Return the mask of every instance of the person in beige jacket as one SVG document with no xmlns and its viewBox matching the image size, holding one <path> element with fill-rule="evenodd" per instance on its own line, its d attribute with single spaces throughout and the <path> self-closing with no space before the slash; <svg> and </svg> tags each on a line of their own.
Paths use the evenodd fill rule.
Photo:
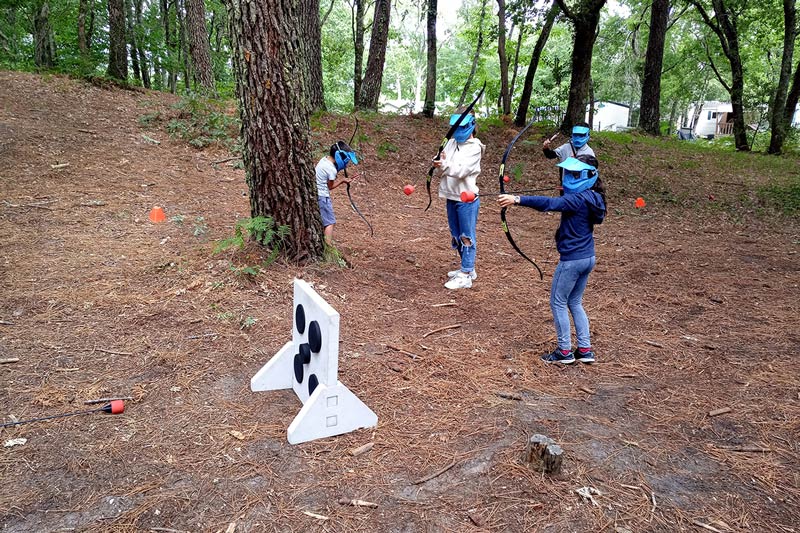
<svg viewBox="0 0 800 533">
<path fill-rule="evenodd" d="M 459 254 L 461 261 L 460 269 L 448 272 L 448 280 L 444 286 L 449 289 L 457 289 L 470 288 L 477 275 L 475 268 L 476 258 L 476 230 L 480 201 L 476 195 L 474 202 L 461 202 L 461 192 L 469 192 L 477 195 L 479 191 L 476 180 L 481 171 L 480 162 L 486 146 L 474 135 L 475 125 L 475 116 L 471 112 L 464 119 L 446 145 L 438 160 L 432 162 L 440 171 L 439 197 L 446 200 L 446 209 L 451 238 L 451 245 Z M 450 124 L 455 125 L 464 110 L 460 110 L 451 116 Z"/>
</svg>

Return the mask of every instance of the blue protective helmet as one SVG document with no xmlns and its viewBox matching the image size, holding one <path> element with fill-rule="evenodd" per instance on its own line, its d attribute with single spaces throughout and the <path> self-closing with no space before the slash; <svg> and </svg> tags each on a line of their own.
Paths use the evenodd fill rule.
<svg viewBox="0 0 800 533">
<path fill-rule="evenodd" d="M 473 114 L 469 113 L 464 118 L 454 132 L 452 137 L 459 143 L 463 143 L 468 139 L 475 129 L 475 118 Z M 461 113 L 456 113 L 450 116 L 450 125 L 452 126 L 458 123 L 459 118 L 461 117 Z"/>
<path fill-rule="evenodd" d="M 575 125 L 572 130 L 571 141 L 574 148 L 578 149 L 586 145 L 590 138 L 590 128 L 582 123 L 581 124 Z"/>
<path fill-rule="evenodd" d="M 562 183 L 563 189 L 565 194 L 575 194 L 591 188 L 596 182 L 598 177 L 597 168 L 597 161 L 593 156 L 589 156 L 584 159 L 590 159 L 591 164 L 580 159 L 571 157 L 556 165 L 563 169 Z M 584 156 L 579 157 L 584 158 Z"/>
<path fill-rule="evenodd" d="M 337 141 L 330 149 L 330 154 L 334 159 L 337 171 L 341 171 L 350 163 L 357 165 L 358 163 L 357 157 L 355 152 L 345 141 Z"/>
</svg>

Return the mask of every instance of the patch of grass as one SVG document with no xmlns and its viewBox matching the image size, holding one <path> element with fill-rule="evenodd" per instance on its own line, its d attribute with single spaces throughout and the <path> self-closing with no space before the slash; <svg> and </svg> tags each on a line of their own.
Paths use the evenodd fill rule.
<svg viewBox="0 0 800 533">
<path fill-rule="evenodd" d="M 272 249 L 261 265 L 266 266 L 274 262 L 283 246 L 285 239 L 290 233 L 291 229 L 286 225 L 277 226 L 274 220 L 270 217 L 259 216 L 240 220 L 235 224 L 233 236 L 215 242 L 213 253 L 218 254 L 231 248 L 244 249 L 246 239 L 252 239 L 263 246 Z M 202 223 L 202 217 L 198 218 L 197 224 Z M 252 272 L 243 272 L 248 275 Z M 257 275 L 260 271 L 252 275 Z"/>
<path fill-rule="evenodd" d="M 324 249 L 323 256 L 323 263 L 335 265 L 341 268 L 347 268 L 348 264 L 341 253 L 336 247 L 332 245 L 326 244 Z"/>
<path fill-rule="evenodd" d="M 387 140 L 385 140 L 380 143 L 376 149 L 376 152 L 378 159 L 384 159 L 388 153 L 397 153 L 399 150 L 399 148 L 391 142 Z"/>
<path fill-rule="evenodd" d="M 782 213 L 787 216 L 797 216 L 800 212 L 800 180 L 796 176 L 791 182 L 783 184 L 771 184 L 757 188 L 757 195 L 760 201 L 766 206 L 774 209 Z"/>
<path fill-rule="evenodd" d="M 232 149 L 238 145 L 239 122 L 237 118 L 226 113 L 225 105 L 221 102 L 194 94 L 181 98 L 179 103 L 174 106 L 179 112 L 178 116 L 167 123 L 166 129 L 172 136 L 180 138 L 196 148 L 201 148 L 215 143 L 219 143 L 227 148 Z"/>
</svg>

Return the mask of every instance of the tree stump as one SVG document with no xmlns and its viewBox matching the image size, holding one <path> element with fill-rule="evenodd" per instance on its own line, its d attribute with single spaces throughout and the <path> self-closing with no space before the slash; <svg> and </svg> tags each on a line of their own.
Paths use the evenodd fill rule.
<svg viewBox="0 0 800 533">
<path fill-rule="evenodd" d="M 538 471 L 550 474 L 559 474 L 562 466 L 563 452 L 562 448 L 551 439 L 543 435 L 538 434 L 531 436 L 527 444 L 523 460 L 532 468 Z"/>
</svg>

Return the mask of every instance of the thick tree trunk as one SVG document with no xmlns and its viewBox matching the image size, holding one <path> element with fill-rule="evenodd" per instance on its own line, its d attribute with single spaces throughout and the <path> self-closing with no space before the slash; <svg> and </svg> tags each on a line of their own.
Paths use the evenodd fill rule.
<svg viewBox="0 0 800 533">
<path fill-rule="evenodd" d="M 665 40 L 669 15 L 670 0 L 653 0 L 651 7 L 650 30 L 645 61 L 644 78 L 640 103 L 639 128 L 648 133 L 656 136 L 660 135 L 660 104 L 661 80 Z"/>
<path fill-rule="evenodd" d="M 46 69 L 54 67 L 56 62 L 54 34 L 49 19 L 50 10 L 49 2 L 45 0 L 34 5 L 34 62 L 37 67 Z"/>
<path fill-rule="evenodd" d="M 534 79 L 542 53 L 546 44 L 553 26 L 555 19 L 560 11 L 560 7 L 554 1 L 546 16 L 546 18 L 535 46 L 525 78 L 519 106 L 517 112 L 514 123 L 519 127 L 525 126 L 527 119 L 527 113 L 529 108 L 532 89 Z"/>
<path fill-rule="evenodd" d="M 426 34 L 427 50 L 426 87 L 424 104 L 422 114 L 427 117 L 433 117 L 435 112 L 436 83 L 437 67 L 437 47 L 436 28 L 438 4 L 438 0 L 428 0 Z"/>
<path fill-rule="evenodd" d="M 509 87 L 509 96 L 513 102 L 513 98 L 519 65 L 519 57 L 522 43 L 524 38 L 526 26 L 523 24 L 519 26 L 519 33 L 515 49 L 515 53 L 513 63 L 511 68 L 512 76 Z M 513 26 L 511 32 L 513 35 Z"/>
<path fill-rule="evenodd" d="M 324 235 L 317 202 L 314 165 L 311 152 L 307 98 L 301 77 L 294 75 L 303 67 L 299 3 L 292 0 L 227 0 L 235 74 L 242 123 L 243 155 L 250 194 L 251 216 L 270 216 L 278 225 L 288 225 L 291 230 L 283 252 L 289 259 L 302 261 L 321 258 L 324 250 Z"/>
<path fill-rule="evenodd" d="M 567 109 L 560 129 L 563 134 L 568 135 L 574 124 L 585 120 L 587 100 L 591 75 L 591 67 L 593 48 L 597 35 L 597 29 L 600 17 L 600 12 L 606 0 L 585 0 L 578 5 L 582 10 L 573 12 L 566 5 L 563 0 L 557 0 L 561 9 L 572 22 L 574 27 L 573 48 L 571 58 L 571 79 Z"/>
<path fill-rule="evenodd" d="M 186 29 L 188 34 L 189 48 L 191 59 L 193 79 L 197 90 L 209 95 L 216 95 L 216 90 L 210 54 L 209 36 L 206 26 L 204 0 L 186 0 Z"/>
<path fill-rule="evenodd" d="M 87 38 L 87 33 L 86 20 L 89 13 L 93 11 L 93 0 L 79 0 L 78 21 L 78 48 L 82 59 L 84 60 L 88 57 L 89 51 L 89 42 Z"/>
<path fill-rule="evenodd" d="M 506 53 L 506 11 L 505 0 L 497 0 L 498 8 L 498 52 L 501 84 L 500 91 L 500 110 L 503 115 L 509 115 L 511 111 L 510 108 L 510 102 L 508 76 L 508 61 Z"/>
<path fill-rule="evenodd" d="M 364 30 L 364 19 L 365 13 L 364 0 L 354 0 L 353 13 L 353 29 L 354 51 L 354 92 L 353 99 L 354 107 L 358 107 L 359 98 L 363 77 Z"/>
<path fill-rule="evenodd" d="M 782 151 L 787 129 L 790 125 L 785 119 L 785 114 L 788 90 L 791 74 L 795 40 L 797 36 L 797 32 L 795 0 L 783 0 L 784 12 L 784 41 L 780 75 L 773 99 L 773 105 L 770 116 L 771 135 L 768 153 L 779 155 Z"/>
<path fill-rule="evenodd" d="M 109 61 L 107 73 L 110 77 L 120 80 L 126 81 L 128 77 L 128 58 L 126 32 L 126 20 L 124 8 L 124 0 L 108 0 L 109 22 Z"/>
<path fill-rule="evenodd" d="M 165 83 L 171 93 L 175 94 L 177 91 L 177 62 L 175 61 L 174 36 L 174 31 L 173 26 L 170 22 L 170 4 L 169 0 L 160 0 L 160 14 L 162 19 L 162 23 L 164 27 L 164 32 L 166 55 L 166 65 L 161 66 L 166 69 Z"/>
<path fill-rule="evenodd" d="M 325 107 L 323 83 L 321 39 L 321 24 L 319 12 L 320 8 L 320 0 L 302 0 L 301 19 L 305 62 L 307 66 L 304 69 L 310 108 L 311 112 L 324 111 Z"/>
<path fill-rule="evenodd" d="M 391 6 L 391 0 L 376 0 L 374 19 L 372 28 L 367 66 L 359 95 L 357 108 L 376 111 L 381 90 L 389 26 Z"/>
<path fill-rule="evenodd" d="M 475 53 L 473 59 L 470 72 L 467 79 L 458 102 L 458 107 L 463 106 L 476 71 L 483 43 L 483 29 L 485 17 L 487 0 L 482 0 L 480 18 L 478 26 L 479 30 Z"/>
</svg>

